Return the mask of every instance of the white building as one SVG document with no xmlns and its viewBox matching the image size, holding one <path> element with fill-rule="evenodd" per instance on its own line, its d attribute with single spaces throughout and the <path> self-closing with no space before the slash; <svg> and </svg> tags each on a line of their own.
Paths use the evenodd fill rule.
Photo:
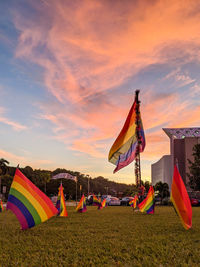
<svg viewBox="0 0 200 267">
<path fill-rule="evenodd" d="M 154 185 L 158 182 L 160 181 L 164 183 L 167 183 L 171 188 L 172 179 L 171 172 L 172 174 L 171 165 L 171 155 L 164 155 L 160 160 L 155 163 L 151 165 L 151 169 L 152 185 Z"/>
</svg>

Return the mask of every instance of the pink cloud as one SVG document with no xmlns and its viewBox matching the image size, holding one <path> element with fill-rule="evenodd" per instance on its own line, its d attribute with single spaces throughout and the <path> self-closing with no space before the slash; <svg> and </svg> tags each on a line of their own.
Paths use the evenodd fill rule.
<svg viewBox="0 0 200 267">
<path fill-rule="evenodd" d="M 40 15 L 36 18 L 27 20 L 26 17 L 15 15 L 15 24 L 20 33 L 18 46 L 16 52 L 16 57 L 28 59 L 44 68 L 44 84 L 60 104 L 55 105 L 49 104 L 42 106 L 42 118 L 52 122 L 56 127 L 54 131 L 55 138 L 63 142 L 73 150 L 84 152 L 100 158 L 117 136 L 128 112 L 129 106 L 123 106 L 113 101 L 106 99 L 108 93 L 113 89 L 113 97 L 115 97 L 114 89 L 122 85 L 131 76 L 135 75 L 144 68 L 152 64 L 168 62 L 167 63 L 174 65 L 175 71 L 165 79 L 172 77 L 182 86 L 196 81 L 188 75 L 181 73 L 172 59 L 176 59 L 178 50 L 178 56 L 185 56 L 185 60 L 199 59 L 196 53 L 200 43 L 199 29 L 200 25 L 199 15 L 196 11 L 198 6 L 197 2 L 192 0 L 190 2 L 170 1 L 167 4 L 163 1 L 128 1 L 126 6 L 121 0 L 111 6 L 112 1 L 61 1 L 43 1 L 40 7 L 35 7 Z M 178 91 L 159 98 L 155 98 L 152 90 L 146 90 L 143 95 L 146 103 L 141 106 L 143 120 L 148 146 L 144 155 L 147 159 L 151 155 L 159 155 L 165 151 L 168 144 L 160 136 L 164 135 L 161 129 L 163 124 L 176 127 L 180 125 L 186 126 L 200 123 L 199 114 L 199 109 L 191 107 L 189 101 L 181 101 Z M 130 99 L 126 99 L 126 103 L 131 104 Z M 161 144 L 155 149 L 155 143 Z M 97 93 L 99 98 L 94 100 Z M 184 49 L 185 55 L 181 54 Z M 156 126 L 160 129 L 155 131 Z M 105 146 L 103 149 L 102 142 Z"/>
<path fill-rule="evenodd" d="M 19 123 L 13 121 L 4 116 L 4 114 L 6 110 L 2 107 L 0 107 L 0 122 L 8 125 L 12 127 L 15 131 L 19 131 L 26 130 L 27 128 L 27 127 Z"/>
</svg>

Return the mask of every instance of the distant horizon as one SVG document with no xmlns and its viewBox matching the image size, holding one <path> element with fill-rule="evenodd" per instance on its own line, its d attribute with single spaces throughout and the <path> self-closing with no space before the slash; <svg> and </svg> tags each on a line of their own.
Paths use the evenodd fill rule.
<svg viewBox="0 0 200 267">
<path fill-rule="evenodd" d="M 58 0 L 0 1 L 0 137 L 0 157 L 9 161 L 11 165 L 30 166 L 34 168 L 53 169 L 57 167 L 78 171 L 94 177 L 101 176 L 113 181 L 129 184 L 135 183 L 134 162 L 113 175 L 114 165 L 108 162 L 108 152 L 121 130 L 135 97 L 135 90 L 140 89 L 139 99 L 141 103 L 140 109 L 147 146 L 141 156 L 142 181 L 151 181 L 151 165 L 165 155 L 169 155 L 170 145 L 168 136 L 163 132 L 162 128 L 200 127 L 200 34 L 199 5 L 197 1 L 181 2 L 177 0 L 168 2 L 158 1 L 125 1 L 105 1 Z"/>
</svg>

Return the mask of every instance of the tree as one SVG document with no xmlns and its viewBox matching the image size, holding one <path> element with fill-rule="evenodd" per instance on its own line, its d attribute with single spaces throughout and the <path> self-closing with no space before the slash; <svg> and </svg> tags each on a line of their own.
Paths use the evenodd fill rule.
<svg viewBox="0 0 200 267">
<path fill-rule="evenodd" d="M 6 160 L 2 158 L 0 160 L 0 196 L 2 191 L 1 190 L 1 181 L 2 175 L 5 175 L 8 169 L 7 163 L 8 164 L 10 163 Z"/>
<path fill-rule="evenodd" d="M 196 144 L 193 148 L 193 154 L 192 154 L 194 158 L 194 162 L 193 162 L 189 159 L 188 158 L 189 170 L 189 174 L 187 173 L 188 178 L 189 176 L 189 184 L 192 189 L 196 190 L 200 190 L 200 144 Z"/>
<path fill-rule="evenodd" d="M 156 192 L 157 190 L 159 193 L 159 195 L 161 199 L 161 205 L 162 203 L 162 202 L 165 197 L 169 197 L 170 193 L 169 192 L 169 187 L 167 183 L 162 183 L 161 181 L 157 183 L 156 184 L 154 187 Z"/>
</svg>

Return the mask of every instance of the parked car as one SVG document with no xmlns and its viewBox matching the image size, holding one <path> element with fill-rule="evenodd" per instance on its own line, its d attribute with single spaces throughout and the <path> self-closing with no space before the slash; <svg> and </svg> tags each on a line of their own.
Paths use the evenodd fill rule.
<svg viewBox="0 0 200 267">
<path fill-rule="evenodd" d="M 93 195 L 88 195 L 90 196 L 86 197 L 86 205 L 93 205 Z M 94 195 L 98 198 L 99 199 L 98 195 Z"/>
<path fill-rule="evenodd" d="M 194 198 L 190 198 L 191 205 L 194 206 L 199 206 L 200 203 L 198 199 Z"/>
<path fill-rule="evenodd" d="M 108 200 L 105 202 L 107 202 L 109 206 L 119 206 L 120 204 L 120 200 L 116 197 L 111 197 L 106 199 Z"/>
<path fill-rule="evenodd" d="M 120 204 L 124 206 L 130 206 L 129 202 L 134 199 L 132 198 L 134 197 L 123 197 L 121 200 Z"/>
<path fill-rule="evenodd" d="M 200 206 L 200 191 L 189 191 L 188 193 L 190 200 L 192 206 Z"/>
</svg>

